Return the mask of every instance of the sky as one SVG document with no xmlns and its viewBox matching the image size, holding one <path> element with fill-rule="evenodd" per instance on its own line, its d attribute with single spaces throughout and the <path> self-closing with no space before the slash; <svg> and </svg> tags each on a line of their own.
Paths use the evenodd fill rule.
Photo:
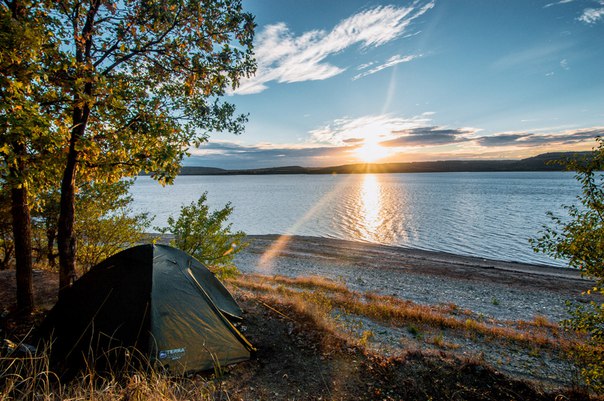
<svg viewBox="0 0 604 401">
<path fill-rule="evenodd" d="M 314 0 L 243 0 L 245 9 L 254 14 L 257 25 L 254 47 L 258 67 L 255 76 L 241 80 L 239 88 L 229 93 L 225 100 L 236 105 L 238 112 L 250 115 L 245 132 L 237 136 L 227 133 L 213 133 L 208 143 L 191 151 L 192 155 L 184 164 L 232 169 L 289 166 L 319 167 L 354 163 L 476 159 L 518 159 L 554 151 L 592 150 L 595 136 L 604 134 L 604 0 L 434 0 L 430 1 Z"/>
</svg>

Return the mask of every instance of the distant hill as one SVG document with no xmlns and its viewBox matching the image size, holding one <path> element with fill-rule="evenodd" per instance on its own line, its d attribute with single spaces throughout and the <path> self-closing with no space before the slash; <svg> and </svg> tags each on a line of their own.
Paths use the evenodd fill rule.
<svg viewBox="0 0 604 401">
<path fill-rule="evenodd" d="M 592 152 L 556 152 L 543 154 L 529 158 L 518 160 L 455 160 L 397 163 L 377 163 L 355 164 L 316 168 L 296 166 L 289 166 L 255 169 L 229 170 L 207 167 L 198 167 L 186 166 L 181 169 L 180 175 L 258 175 L 281 174 L 351 174 L 374 173 L 413 173 L 436 172 L 494 172 L 517 171 L 560 171 L 565 170 L 564 164 L 558 162 L 573 159 L 582 159 L 590 156 Z"/>
<path fill-rule="evenodd" d="M 218 175 L 227 174 L 229 171 L 222 169 L 218 168 L 206 167 L 186 166 L 181 168 L 179 175 Z"/>
</svg>

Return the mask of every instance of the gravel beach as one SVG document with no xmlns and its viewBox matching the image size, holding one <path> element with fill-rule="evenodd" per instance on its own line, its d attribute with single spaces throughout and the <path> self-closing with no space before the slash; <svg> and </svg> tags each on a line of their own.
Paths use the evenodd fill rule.
<svg viewBox="0 0 604 401">
<path fill-rule="evenodd" d="M 242 272 L 295 277 L 317 275 L 344 282 L 351 289 L 391 295 L 423 304 L 453 304 L 481 315 L 502 320 L 531 320 L 537 316 L 544 316 L 553 321 L 560 321 L 568 316 L 564 301 L 586 302 L 582 292 L 591 286 L 590 280 L 582 278 L 577 270 L 500 261 L 367 243 L 315 237 L 264 235 L 249 237 L 250 246 L 236 256 L 235 263 Z"/>
</svg>

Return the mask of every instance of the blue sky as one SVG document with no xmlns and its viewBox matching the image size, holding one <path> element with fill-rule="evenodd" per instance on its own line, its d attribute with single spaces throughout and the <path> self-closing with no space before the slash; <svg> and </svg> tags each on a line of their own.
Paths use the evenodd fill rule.
<svg viewBox="0 0 604 401">
<path fill-rule="evenodd" d="M 324 166 L 363 162 L 399 162 L 429 160 L 522 158 L 550 151 L 589 150 L 594 146 L 594 137 L 604 133 L 604 0 L 436 0 L 432 1 L 280 0 L 244 0 L 245 8 L 255 15 L 257 24 L 255 47 L 258 69 L 255 76 L 242 81 L 240 87 L 227 97 L 241 113 L 250 113 L 246 132 L 239 136 L 222 133 L 212 134 L 209 143 L 195 150 L 185 164 L 230 168 L 251 168 L 293 165 Z"/>
</svg>

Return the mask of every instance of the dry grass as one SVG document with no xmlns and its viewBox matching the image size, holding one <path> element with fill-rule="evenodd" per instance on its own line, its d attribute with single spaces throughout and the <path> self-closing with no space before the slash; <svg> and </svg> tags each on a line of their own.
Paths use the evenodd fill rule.
<svg viewBox="0 0 604 401">
<path fill-rule="evenodd" d="M 231 281 L 237 286 L 251 290 L 257 293 L 270 294 L 279 294 L 278 301 L 295 304 L 297 309 L 303 309 L 318 316 L 322 326 L 333 326 L 329 318 L 331 311 L 336 308 L 350 314 L 365 316 L 373 320 L 395 326 L 402 327 L 410 323 L 440 331 L 444 329 L 458 331 L 470 339 L 480 338 L 488 340 L 509 341 L 537 347 L 542 347 L 566 351 L 576 348 L 578 340 L 565 338 L 560 327 L 541 316 L 536 317 L 533 321 L 503 322 L 493 320 L 485 321 L 472 317 L 472 312 L 461 310 L 454 305 L 434 306 L 422 305 L 394 297 L 370 293 L 362 293 L 349 290 L 344 284 L 319 277 L 310 277 L 290 278 L 278 276 L 247 275 Z"/>
<path fill-rule="evenodd" d="M 228 396 L 211 381 L 189 381 L 185 379 L 176 380 L 159 371 L 150 368 L 144 370 L 126 366 L 122 373 L 100 375 L 92 370 L 85 371 L 76 378 L 63 383 L 58 376 L 49 369 L 49 359 L 46 352 L 41 355 L 16 358 L 10 357 L 0 357 L 0 401 L 35 400 L 64 400 L 77 401 L 94 400 L 98 401 L 133 400 L 167 401 L 228 399 Z"/>
</svg>

